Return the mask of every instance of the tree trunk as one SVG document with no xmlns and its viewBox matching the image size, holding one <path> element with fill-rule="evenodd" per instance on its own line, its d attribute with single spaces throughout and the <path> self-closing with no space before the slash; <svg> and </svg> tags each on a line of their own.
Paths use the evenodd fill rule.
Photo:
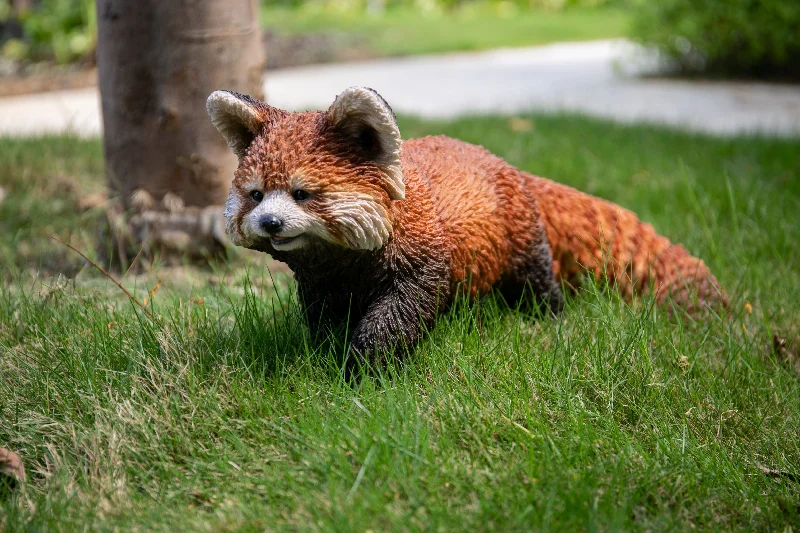
<svg viewBox="0 0 800 533">
<path fill-rule="evenodd" d="M 224 204 L 237 162 L 223 138 L 211 124 L 205 109 L 206 98 L 215 89 L 228 89 L 261 97 L 264 56 L 258 23 L 257 0 L 97 0 L 98 36 L 97 61 L 102 104 L 107 180 L 112 196 L 120 199 L 124 210 L 150 214 L 145 226 L 153 227 L 154 213 L 173 213 L 185 223 L 189 212 L 199 214 L 202 208 Z"/>
<path fill-rule="evenodd" d="M 9 0 L 9 4 L 13 13 L 17 15 L 31 10 L 33 6 L 33 0 Z"/>
</svg>

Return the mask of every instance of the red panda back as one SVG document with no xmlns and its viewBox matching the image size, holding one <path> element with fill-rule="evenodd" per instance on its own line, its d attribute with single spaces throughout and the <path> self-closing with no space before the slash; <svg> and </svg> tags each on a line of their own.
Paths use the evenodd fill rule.
<svg viewBox="0 0 800 533">
<path fill-rule="evenodd" d="M 472 295 L 485 293 L 500 280 L 518 258 L 523 257 L 533 238 L 539 219 L 535 201 L 525 175 L 483 148 L 443 136 L 407 140 L 402 147 L 402 163 L 407 189 L 423 188 L 429 191 L 450 254 L 453 282 L 470 281 Z"/>
<path fill-rule="evenodd" d="M 552 253 L 552 273 L 557 280 L 576 285 L 582 273 L 588 270 L 598 277 L 606 276 L 629 298 L 636 289 L 647 292 L 652 285 L 660 302 L 669 295 L 690 311 L 710 305 L 726 305 L 727 297 L 705 264 L 655 231 L 650 224 L 642 223 L 634 213 L 617 205 L 552 181 L 522 172 L 481 147 L 441 136 L 409 140 L 403 144 L 402 163 L 409 187 L 428 189 L 450 253 L 453 282 L 471 281 L 472 295 L 482 294 L 517 271 L 523 271 L 532 258 L 531 245 L 536 246 L 540 228 L 546 232 L 546 240 Z"/>
</svg>

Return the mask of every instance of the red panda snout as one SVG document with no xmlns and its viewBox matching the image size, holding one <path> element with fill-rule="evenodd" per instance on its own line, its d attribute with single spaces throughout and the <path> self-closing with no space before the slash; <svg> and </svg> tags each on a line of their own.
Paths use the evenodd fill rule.
<svg viewBox="0 0 800 533">
<path fill-rule="evenodd" d="M 277 251 L 291 251 L 303 248 L 312 243 L 315 238 L 325 241 L 334 241 L 325 222 L 317 213 L 303 205 L 283 190 L 273 190 L 266 193 L 257 190 L 248 194 L 248 200 L 239 203 L 245 208 L 243 204 L 249 203 L 252 209 L 241 218 L 240 231 L 251 247 L 259 247 L 267 241 Z"/>
<path fill-rule="evenodd" d="M 355 250 L 376 250 L 382 248 L 388 241 L 393 229 L 389 202 L 382 190 L 358 182 L 355 173 L 345 179 L 340 176 L 329 184 L 315 183 L 306 176 L 302 181 L 303 190 L 299 188 L 299 180 L 292 179 L 293 187 L 266 190 L 263 181 L 251 180 L 232 187 L 226 206 L 225 213 L 227 232 L 235 244 L 249 248 L 262 249 L 267 242 L 277 251 L 299 250 L 320 241 L 340 247 Z M 305 194 L 298 195 L 297 190 Z"/>
</svg>

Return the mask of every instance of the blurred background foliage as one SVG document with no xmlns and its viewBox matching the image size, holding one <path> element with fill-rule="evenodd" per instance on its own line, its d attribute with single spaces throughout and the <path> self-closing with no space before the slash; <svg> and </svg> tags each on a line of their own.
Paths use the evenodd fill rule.
<svg viewBox="0 0 800 533">
<path fill-rule="evenodd" d="M 337 11 L 357 11 L 371 13 L 379 13 L 385 10 L 400 8 L 409 8 L 423 11 L 444 11 L 461 8 L 473 4 L 485 4 L 506 5 L 521 9 L 540 9 L 555 10 L 578 6 L 583 7 L 594 7 L 613 4 L 619 4 L 624 0 L 310 0 L 262 0 L 262 5 L 269 6 L 300 9 L 319 9 Z"/>
<path fill-rule="evenodd" d="M 734 77 L 800 79 L 800 0 L 635 0 L 631 7 L 634 12 L 632 36 L 642 43 L 655 46 L 674 60 L 676 68 L 684 72 L 709 74 Z"/>
<path fill-rule="evenodd" d="M 19 60 L 40 61 L 53 61 L 60 64 L 64 64 L 82 60 L 93 54 L 96 44 L 97 27 L 94 0 L 42 0 L 16 3 L 24 6 L 14 9 L 15 3 L 7 0 L 0 0 L 0 21 L 5 26 L 2 34 L 5 38 L 1 49 L 4 56 Z"/>
<path fill-rule="evenodd" d="M 396 55 L 498 46 L 534 44 L 555 40 L 551 34 L 538 39 L 524 36 L 524 32 L 563 33 L 563 40 L 591 39 L 625 34 L 637 41 L 658 48 L 670 61 L 669 65 L 679 72 L 753 78 L 800 79 L 800 0 L 347 0 L 262 0 L 262 21 L 267 29 L 276 32 L 319 32 L 324 30 L 346 32 L 386 32 L 392 24 L 403 25 L 394 34 L 409 33 L 404 46 L 395 46 L 377 41 L 375 54 Z M 0 55 L 19 61 L 69 63 L 92 60 L 96 43 L 94 0 L 0 0 Z M 439 38 L 408 47 L 408 41 L 436 27 L 436 20 L 445 26 L 450 19 L 464 26 L 464 31 L 473 37 L 458 36 L 452 28 L 444 28 Z M 504 40 L 480 37 L 480 30 L 474 21 L 468 27 L 463 14 L 472 12 L 485 26 L 486 34 L 503 32 L 502 18 L 507 20 L 508 37 Z M 611 9 L 625 14 L 624 23 L 603 31 L 612 21 L 606 15 Z M 580 13 L 570 19 L 574 32 L 553 18 L 553 13 Z M 413 25 L 414 16 L 427 22 Z M 591 21 L 591 12 L 597 13 L 596 24 Z M 24 10 L 12 7 L 25 4 Z"/>
</svg>

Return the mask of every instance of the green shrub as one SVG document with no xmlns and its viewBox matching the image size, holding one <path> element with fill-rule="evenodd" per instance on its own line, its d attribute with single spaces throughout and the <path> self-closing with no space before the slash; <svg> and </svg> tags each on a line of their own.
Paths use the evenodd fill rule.
<svg viewBox="0 0 800 533">
<path fill-rule="evenodd" d="M 736 77 L 775 78 L 800 79 L 800 0 L 638 0 L 635 4 L 634 37 L 642 43 L 656 46 L 675 61 L 675 65 L 685 72 L 698 72 Z"/>
<path fill-rule="evenodd" d="M 22 38 L 10 40 L 3 45 L 3 54 L 18 59 L 25 59 L 33 61 L 53 60 L 59 63 L 69 63 L 84 58 L 93 51 L 96 45 L 96 20 L 94 0 L 40 0 L 33 10 L 21 13 L 18 18 L 22 26 Z"/>
</svg>

